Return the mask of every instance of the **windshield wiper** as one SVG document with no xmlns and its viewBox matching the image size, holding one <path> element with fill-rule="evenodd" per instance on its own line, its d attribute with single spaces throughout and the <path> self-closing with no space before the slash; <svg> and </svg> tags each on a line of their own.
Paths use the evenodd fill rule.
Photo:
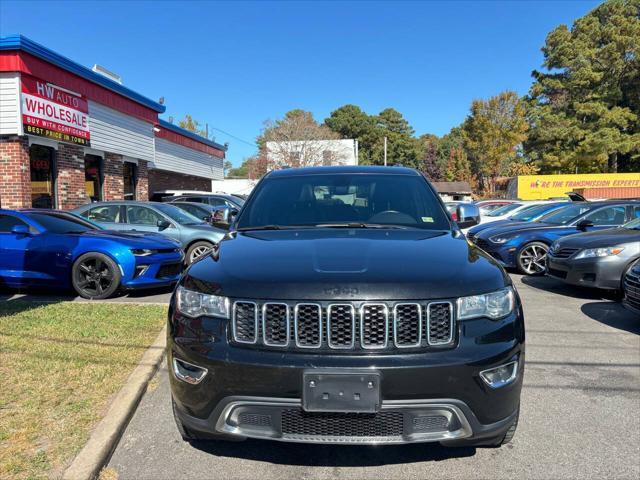
<svg viewBox="0 0 640 480">
<path fill-rule="evenodd" d="M 406 229 L 410 227 L 392 224 L 380 224 L 370 223 L 352 222 L 350 223 L 332 223 L 316 224 L 315 227 L 330 228 L 347 228 L 358 229 L 356 228 L 366 229 L 370 228 L 375 229 Z"/>
</svg>

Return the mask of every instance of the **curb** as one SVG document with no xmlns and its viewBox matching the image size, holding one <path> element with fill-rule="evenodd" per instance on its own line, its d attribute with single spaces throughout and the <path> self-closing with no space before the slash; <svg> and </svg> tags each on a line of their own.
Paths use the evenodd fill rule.
<svg viewBox="0 0 640 480">
<path fill-rule="evenodd" d="M 109 459 L 120 439 L 121 435 L 125 429 L 147 387 L 148 383 L 154 375 L 164 356 L 166 344 L 166 324 L 153 343 L 145 352 L 138 365 L 130 375 L 125 384 L 117 394 L 110 406 L 105 416 L 97 425 L 93 431 L 87 443 L 73 460 L 62 476 L 62 480 L 87 480 L 95 478 Z"/>
</svg>

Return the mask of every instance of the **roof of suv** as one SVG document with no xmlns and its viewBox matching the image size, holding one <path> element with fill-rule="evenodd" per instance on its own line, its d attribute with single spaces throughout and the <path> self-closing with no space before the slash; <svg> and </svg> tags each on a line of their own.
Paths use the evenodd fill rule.
<svg viewBox="0 0 640 480">
<path fill-rule="evenodd" d="M 376 174 L 399 175 L 413 175 L 418 176 L 421 174 L 414 169 L 405 167 L 365 166 L 324 166 L 320 167 L 289 168 L 271 171 L 267 177 L 284 177 L 309 175 L 330 174 Z"/>
</svg>

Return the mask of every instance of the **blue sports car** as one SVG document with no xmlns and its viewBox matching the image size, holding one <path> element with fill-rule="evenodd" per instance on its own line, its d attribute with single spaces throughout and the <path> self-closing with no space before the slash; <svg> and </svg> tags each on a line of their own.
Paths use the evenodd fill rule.
<svg viewBox="0 0 640 480">
<path fill-rule="evenodd" d="M 0 209 L 0 286 L 16 287 L 41 286 L 60 288 L 72 287 L 80 296 L 90 299 L 105 299 L 120 289 L 131 289 L 167 286 L 178 281 L 182 268 L 184 255 L 178 243 L 157 234 L 119 232 L 104 230 L 91 222 L 70 213 L 39 209 L 17 211 Z"/>
<path fill-rule="evenodd" d="M 535 222 L 509 224 L 486 229 L 469 239 L 501 263 L 505 268 L 515 268 L 522 273 L 529 275 L 539 275 L 545 273 L 547 253 L 551 244 L 559 238 L 572 234 L 620 226 L 633 219 L 640 217 L 640 201 L 622 201 L 576 202 L 549 214 Z"/>
<path fill-rule="evenodd" d="M 481 232 L 490 228 L 494 228 L 516 223 L 524 223 L 536 221 L 551 213 L 552 212 L 569 205 L 569 203 L 564 201 L 539 204 L 534 204 L 505 219 L 492 222 L 479 224 L 468 230 L 467 237 L 471 240 Z"/>
</svg>

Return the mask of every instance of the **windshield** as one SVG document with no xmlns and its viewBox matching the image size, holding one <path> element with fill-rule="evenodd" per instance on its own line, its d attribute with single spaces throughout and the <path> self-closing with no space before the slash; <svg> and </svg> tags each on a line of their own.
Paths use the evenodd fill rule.
<svg viewBox="0 0 640 480">
<path fill-rule="evenodd" d="M 432 230 L 448 230 L 452 227 L 439 200 L 422 177 L 413 175 L 387 174 L 321 174 L 266 178 L 259 185 L 238 219 L 238 230 L 261 228 L 276 228 L 301 226 L 354 227 L 380 227 L 397 226 L 401 228 L 416 228 Z"/>
<path fill-rule="evenodd" d="M 557 225 L 565 225 L 569 224 L 572 220 L 586 212 L 592 208 L 585 205 L 581 205 L 572 205 L 562 208 L 558 211 L 554 212 L 540 220 L 541 223 Z"/>
<path fill-rule="evenodd" d="M 528 222 L 541 215 L 548 211 L 552 210 L 559 207 L 557 205 L 543 204 L 541 205 L 535 205 L 526 207 L 510 217 L 511 220 Z"/>
<path fill-rule="evenodd" d="M 491 217 L 495 217 L 504 215 L 523 205 L 519 203 L 513 203 L 501 207 L 492 211 L 485 216 Z"/>
<path fill-rule="evenodd" d="M 100 230 L 101 228 L 89 221 L 82 219 L 70 214 L 60 213 L 25 213 L 26 216 L 44 227 L 47 231 L 58 234 L 77 233 L 81 233 L 92 230 Z"/>
<path fill-rule="evenodd" d="M 194 225 L 203 224 L 203 221 L 181 209 L 173 205 L 167 204 L 157 204 L 155 208 L 172 219 L 173 220 L 182 225 Z"/>
<path fill-rule="evenodd" d="M 623 226 L 624 228 L 631 229 L 640 230 L 640 218 L 637 218 L 629 222 Z"/>
</svg>

